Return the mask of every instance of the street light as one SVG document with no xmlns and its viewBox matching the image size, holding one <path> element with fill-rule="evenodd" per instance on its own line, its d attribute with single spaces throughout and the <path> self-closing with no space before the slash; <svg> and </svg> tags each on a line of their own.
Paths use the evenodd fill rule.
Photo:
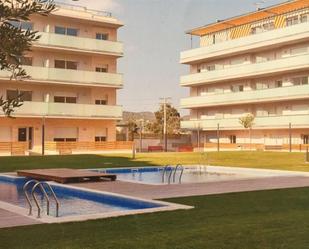
<svg viewBox="0 0 309 249">
<path fill-rule="evenodd" d="M 142 150 L 142 136 L 144 125 L 144 119 L 141 119 L 139 120 L 140 124 L 140 138 L 139 136 L 140 142 L 139 151 L 141 154 Z"/>
</svg>

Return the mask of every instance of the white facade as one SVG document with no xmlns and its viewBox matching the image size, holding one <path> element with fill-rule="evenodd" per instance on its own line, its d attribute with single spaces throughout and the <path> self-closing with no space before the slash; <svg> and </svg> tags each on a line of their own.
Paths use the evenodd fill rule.
<svg viewBox="0 0 309 249">
<path fill-rule="evenodd" d="M 181 108 L 190 109 L 190 120 L 182 122 L 182 128 L 188 129 L 200 135 L 199 140 L 202 144 L 217 142 L 217 131 L 219 127 L 219 139 L 221 143 L 250 143 L 272 145 L 285 145 L 291 142 L 295 145 L 309 144 L 309 7 L 306 1 L 299 0 L 289 2 L 238 17 L 233 18 L 192 30 L 189 34 L 200 36 L 200 47 L 182 52 L 180 62 L 190 66 L 189 74 L 182 76 L 180 80 L 181 86 L 190 88 L 190 96 L 181 100 Z M 252 129 L 251 139 L 240 123 L 240 118 L 250 114 L 254 115 L 255 119 Z M 292 130 L 288 130 L 291 124 Z"/>
</svg>

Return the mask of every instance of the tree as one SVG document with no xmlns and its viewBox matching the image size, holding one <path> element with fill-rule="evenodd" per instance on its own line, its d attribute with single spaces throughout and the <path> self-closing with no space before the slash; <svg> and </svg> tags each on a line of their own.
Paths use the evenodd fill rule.
<svg viewBox="0 0 309 249">
<path fill-rule="evenodd" d="M 21 23 L 24 22 L 29 21 L 32 15 L 37 14 L 45 16 L 55 9 L 55 6 L 52 0 L 1 0 L 0 3 L 0 70 L 5 70 L 10 72 L 11 76 L 10 80 L 14 79 L 17 80 L 22 80 L 30 77 L 22 67 L 22 62 L 27 52 L 31 51 L 31 45 L 41 37 L 36 32 L 29 29 L 23 29 Z M 5 115 L 10 116 L 14 110 L 22 105 L 22 96 L 18 95 L 15 99 L 6 100 L 0 95 L 0 105 Z"/>
<path fill-rule="evenodd" d="M 139 128 L 137 122 L 134 118 L 135 117 L 131 116 L 128 121 L 127 126 L 129 134 L 129 139 L 130 141 L 134 141 L 134 135 L 137 134 L 138 134 Z"/>
<path fill-rule="evenodd" d="M 168 104 L 166 105 L 167 119 L 167 134 L 178 134 L 180 129 L 180 116 L 179 112 L 175 108 L 170 105 L 172 104 Z M 157 112 L 155 112 L 155 116 L 156 120 L 154 122 L 150 122 L 146 125 L 146 129 L 156 134 L 163 134 L 164 118 L 164 108 L 163 104 L 162 104 Z"/>
<path fill-rule="evenodd" d="M 249 113 L 244 116 L 240 118 L 239 119 L 240 124 L 246 129 L 248 129 L 249 133 L 250 147 L 251 150 L 251 135 L 252 127 L 254 124 L 254 122 L 255 118 L 253 114 Z"/>
</svg>

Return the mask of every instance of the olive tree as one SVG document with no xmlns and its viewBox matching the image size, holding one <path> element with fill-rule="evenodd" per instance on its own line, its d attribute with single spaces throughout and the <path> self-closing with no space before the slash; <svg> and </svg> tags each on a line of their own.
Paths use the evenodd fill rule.
<svg viewBox="0 0 309 249">
<path fill-rule="evenodd" d="M 52 12 L 55 8 L 55 6 L 52 0 L 1 0 L 0 3 L 0 71 L 7 71 L 10 75 L 10 80 L 22 80 L 30 77 L 23 68 L 22 63 L 24 57 L 27 52 L 31 51 L 32 44 L 40 38 L 36 31 L 29 29 L 24 29 L 20 23 L 29 21 L 31 16 L 36 14 L 46 16 Z M 0 107 L 6 116 L 11 116 L 15 109 L 22 105 L 22 96 L 18 95 L 15 99 L 6 99 L 2 96 L 0 96 Z"/>
<path fill-rule="evenodd" d="M 252 132 L 252 128 L 254 124 L 255 116 L 253 114 L 249 113 L 244 116 L 239 118 L 239 122 L 243 127 L 249 131 L 250 148 L 251 150 L 251 143 L 252 137 L 251 139 Z"/>
</svg>

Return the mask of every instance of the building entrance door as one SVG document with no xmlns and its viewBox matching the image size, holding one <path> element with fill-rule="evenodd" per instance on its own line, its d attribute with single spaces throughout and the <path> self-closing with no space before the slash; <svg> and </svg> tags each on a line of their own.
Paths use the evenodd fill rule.
<svg viewBox="0 0 309 249">
<path fill-rule="evenodd" d="M 309 135 L 304 135 L 303 138 L 303 144 L 309 144 Z"/>
<path fill-rule="evenodd" d="M 18 131 L 18 142 L 26 142 L 27 140 L 27 128 L 19 128 Z"/>
<path fill-rule="evenodd" d="M 18 142 L 28 142 L 28 149 L 32 149 L 33 147 L 33 127 L 25 127 L 21 128 L 18 128 Z"/>
</svg>

